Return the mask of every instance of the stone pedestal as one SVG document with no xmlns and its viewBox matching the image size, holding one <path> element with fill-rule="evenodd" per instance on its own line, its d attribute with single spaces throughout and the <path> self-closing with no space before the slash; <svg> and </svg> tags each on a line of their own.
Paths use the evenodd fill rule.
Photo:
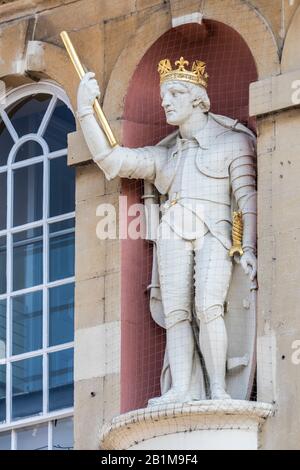
<svg viewBox="0 0 300 470">
<path fill-rule="evenodd" d="M 268 417 L 272 415 L 273 409 L 272 405 L 264 403 L 242 401 L 238 400 L 229 400 L 223 401 L 211 400 L 180 404 L 174 404 L 136 410 L 119 416 L 113 419 L 111 423 L 104 426 L 100 438 L 100 448 L 108 450 L 139 450 L 144 449 L 161 450 L 258 450 L 258 434 L 261 426 Z"/>
</svg>

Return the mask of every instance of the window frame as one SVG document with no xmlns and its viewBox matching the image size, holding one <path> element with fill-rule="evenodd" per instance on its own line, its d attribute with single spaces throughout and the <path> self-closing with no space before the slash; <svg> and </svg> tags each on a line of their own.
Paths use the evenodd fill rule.
<svg viewBox="0 0 300 470">
<path fill-rule="evenodd" d="M 10 432 L 10 437 L 11 445 L 10 450 L 18 450 L 17 439 L 17 432 L 20 430 L 24 430 L 32 428 L 37 425 L 48 424 L 48 450 L 53 450 L 53 425 L 54 421 L 60 420 L 68 418 L 73 418 L 74 414 L 74 409 L 73 407 L 49 413 L 45 416 L 36 416 L 28 418 L 21 419 L 14 422 L 8 425 L 1 425 L 0 434 Z"/>
<path fill-rule="evenodd" d="M 14 144 L 10 151 L 6 165 L 0 168 L 0 173 L 7 173 L 7 212 L 6 229 L 0 230 L 0 237 L 6 236 L 6 266 L 7 280 L 6 293 L 0 295 L 0 300 L 6 299 L 6 354 L 4 359 L 0 359 L 0 365 L 6 365 L 6 421 L 0 425 L 0 433 L 11 431 L 11 449 L 16 448 L 16 429 L 23 428 L 29 425 L 44 423 L 48 422 L 49 429 L 48 436 L 48 445 L 52 448 L 50 429 L 54 420 L 73 416 L 73 407 L 50 412 L 48 411 L 49 383 L 49 365 L 48 354 L 54 352 L 74 348 L 74 341 L 54 346 L 48 347 L 49 326 L 48 322 L 49 312 L 49 289 L 66 284 L 75 283 L 75 276 L 49 282 L 49 224 L 76 218 L 74 211 L 49 218 L 50 163 L 51 159 L 67 156 L 67 148 L 51 152 L 46 142 L 42 136 L 52 116 L 57 100 L 62 101 L 74 115 L 70 102 L 62 89 L 50 80 L 45 80 L 38 83 L 25 84 L 8 92 L 6 96 L 5 103 L 0 106 L 0 116 L 13 140 Z M 41 349 L 12 356 L 12 299 L 17 296 L 37 291 L 43 291 L 43 332 Z M 43 389 L 43 408 L 41 413 L 37 415 L 19 419 L 12 419 L 12 364 L 23 359 L 28 359 L 42 355 L 43 373 L 42 385 Z M 37 227 L 43 227 L 43 283 L 35 286 L 13 291 L 12 265 L 13 261 L 13 234 Z M 28 167 L 39 162 L 43 162 L 43 216 L 40 220 L 13 227 L 13 171 L 18 168 Z M 29 134 L 19 137 L 12 125 L 5 110 L 19 100 L 34 94 L 44 94 L 53 95 L 36 134 Z M 43 155 L 14 163 L 14 159 L 18 150 L 25 141 L 33 140 L 39 143 L 43 150 Z"/>
</svg>

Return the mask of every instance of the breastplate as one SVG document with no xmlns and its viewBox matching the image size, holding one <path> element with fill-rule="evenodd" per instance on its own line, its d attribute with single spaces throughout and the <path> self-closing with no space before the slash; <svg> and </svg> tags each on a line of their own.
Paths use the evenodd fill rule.
<svg viewBox="0 0 300 470">
<path fill-rule="evenodd" d="M 217 173 L 220 160 L 220 154 L 216 160 L 213 150 L 205 150 L 201 149 L 196 141 L 183 141 L 182 146 L 182 151 L 177 153 L 173 158 L 179 158 L 175 175 L 169 189 L 169 196 L 172 197 L 176 192 L 180 198 L 184 198 L 202 200 L 229 206 L 231 205 L 229 175 L 220 177 L 219 176 L 213 177 L 212 175 Z M 199 165 L 203 160 L 205 164 Z M 211 169 L 210 174 L 206 169 Z"/>
</svg>

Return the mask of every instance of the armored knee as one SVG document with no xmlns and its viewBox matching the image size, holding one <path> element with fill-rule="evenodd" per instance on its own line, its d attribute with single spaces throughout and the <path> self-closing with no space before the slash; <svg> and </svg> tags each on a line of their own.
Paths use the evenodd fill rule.
<svg viewBox="0 0 300 470">
<path fill-rule="evenodd" d="M 165 323 L 166 329 L 168 329 L 181 322 L 184 321 L 188 320 L 190 323 L 191 319 L 191 312 L 190 312 L 186 310 L 172 310 L 174 311 L 167 312 L 165 315 Z"/>
<path fill-rule="evenodd" d="M 196 315 L 200 322 L 202 321 L 203 322 L 208 323 L 216 319 L 216 318 L 223 317 L 224 315 L 224 306 L 222 305 L 218 305 L 208 306 L 210 307 L 196 305 Z"/>
</svg>

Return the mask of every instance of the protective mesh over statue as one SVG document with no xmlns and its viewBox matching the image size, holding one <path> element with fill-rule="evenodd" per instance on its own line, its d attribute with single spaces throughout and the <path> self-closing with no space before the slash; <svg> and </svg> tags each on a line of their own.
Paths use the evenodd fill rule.
<svg viewBox="0 0 300 470">
<path fill-rule="evenodd" d="M 117 176 L 128 178 L 142 179 L 154 186 L 159 193 L 166 196 L 166 200 L 161 206 L 161 216 L 157 227 L 151 227 L 155 243 L 151 299 L 151 310 L 154 320 L 166 329 L 167 344 L 161 382 L 162 396 L 149 400 L 149 405 L 200 400 L 208 398 L 219 400 L 230 399 L 226 382 L 226 370 L 247 367 L 250 359 L 246 355 L 228 360 L 228 336 L 224 316 L 224 308 L 228 299 L 232 279 L 234 259 L 228 255 L 232 245 L 232 215 L 234 210 L 239 210 L 242 219 L 243 231 L 240 258 L 236 260 L 249 278 L 248 289 L 254 289 L 257 265 L 256 256 L 256 202 L 255 137 L 247 128 L 232 119 L 210 113 L 210 102 L 207 92 L 208 77 L 205 63 L 196 60 L 189 69 L 189 64 L 182 56 L 173 66 L 168 59 L 161 60 L 158 67 L 161 81 L 161 97 L 168 124 L 178 126 L 178 130 L 155 146 L 133 149 L 117 146 L 111 149 L 103 132 L 93 115 L 93 102 L 100 92 L 93 73 L 87 73 L 81 82 L 78 92 L 78 115 L 85 138 L 94 160 L 109 180 Z"/>
</svg>

